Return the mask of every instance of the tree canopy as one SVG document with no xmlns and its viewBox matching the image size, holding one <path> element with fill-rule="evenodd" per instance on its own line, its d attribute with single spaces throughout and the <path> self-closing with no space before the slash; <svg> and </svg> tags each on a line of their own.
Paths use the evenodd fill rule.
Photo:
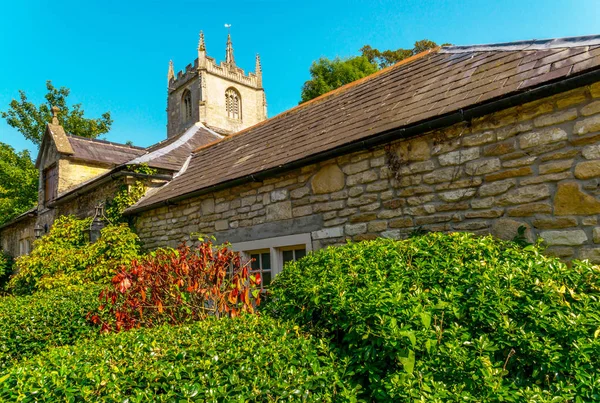
<svg viewBox="0 0 600 403">
<path fill-rule="evenodd" d="M 110 112 L 105 112 L 98 118 L 86 118 L 81 104 L 68 105 L 67 100 L 71 90 L 66 87 L 55 88 L 51 81 L 46 81 L 47 93 L 45 97 L 46 102 L 37 106 L 28 99 L 25 91 L 19 90 L 19 100 L 14 99 L 10 102 L 8 111 L 0 112 L 0 116 L 6 119 L 8 124 L 23 134 L 25 138 L 39 146 L 45 131 L 46 124 L 52 120 L 52 106 L 56 106 L 61 109 L 58 114 L 59 121 L 67 133 L 85 137 L 94 138 L 109 131 L 112 123 Z"/>
<path fill-rule="evenodd" d="M 11 219 L 20 214 L 35 206 L 37 200 L 38 186 L 38 170 L 36 169 L 28 151 L 15 152 L 13 148 L 7 144 L 0 142 L 0 224 L 7 222 Z"/>
<path fill-rule="evenodd" d="M 305 82 L 302 88 L 301 97 L 301 103 L 305 102 L 344 85 L 369 75 L 381 69 L 392 65 L 400 61 L 419 53 L 437 46 L 435 42 L 425 39 L 417 41 L 411 49 L 405 49 L 401 48 L 394 50 L 387 50 L 381 51 L 368 45 L 363 46 L 360 50 L 361 55 L 348 58 L 341 58 L 337 57 L 333 60 L 323 57 L 313 63 L 310 68 L 311 79 Z"/>
</svg>

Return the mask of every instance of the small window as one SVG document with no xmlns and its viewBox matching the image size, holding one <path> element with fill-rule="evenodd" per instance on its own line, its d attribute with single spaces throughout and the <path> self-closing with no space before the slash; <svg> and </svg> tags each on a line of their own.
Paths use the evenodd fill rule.
<svg viewBox="0 0 600 403">
<path fill-rule="evenodd" d="M 182 99 L 182 116 L 184 121 L 188 121 L 192 119 L 192 102 L 191 93 L 190 91 L 186 89 L 183 94 Z"/>
<path fill-rule="evenodd" d="M 270 284 L 273 276 L 271 261 L 270 250 L 266 249 L 265 250 L 251 251 L 245 253 L 252 259 L 251 264 L 251 273 L 260 273 L 261 279 L 261 289 L 267 288 Z"/>
<path fill-rule="evenodd" d="M 282 248 L 281 252 L 282 254 L 282 262 L 284 266 L 288 262 L 292 261 L 296 261 L 306 256 L 306 248 L 303 246 L 299 246 L 297 247 L 293 247 L 292 249 L 286 248 Z"/>
<path fill-rule="evenodd" d="M 48 168 L 43 171 L 44 195 L 44 205 L 52 201 L 56 198 L 57 194 L 58 182 L 58 169 L 56 164 Z"/>
<path fill-rule="evenodd" d="M 242 112 L 241 97 L 238 91 L 234 88 L 230 88 L 226 90 L 225 96 L 226 110 L 228 118 L 236 120 L 241 120 Z"/>
</svg>

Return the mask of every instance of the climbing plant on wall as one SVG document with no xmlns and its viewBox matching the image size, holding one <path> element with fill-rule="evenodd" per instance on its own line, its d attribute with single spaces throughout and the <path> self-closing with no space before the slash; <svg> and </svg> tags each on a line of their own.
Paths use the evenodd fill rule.
<svg viewBox="0 0 600 403">
<path fill-rule="evenodd" d="M 137 180 L 132 184 L 123 184 L 113 198 L 107 202 L 106 213 L 106 218 L 112 223 L 124 222 L 123 213 L 129 206 L 134 204 L 142 198 L 146 191 L 146 184 L 141 180 Z M 157 173 L 156 169 L 151 168 L 146 164 L 140 164 L 138 165 L 132 165 L 128 167 L 128 170 L 135 173 L 147 175 L 153 175 Z"/>
</svg>

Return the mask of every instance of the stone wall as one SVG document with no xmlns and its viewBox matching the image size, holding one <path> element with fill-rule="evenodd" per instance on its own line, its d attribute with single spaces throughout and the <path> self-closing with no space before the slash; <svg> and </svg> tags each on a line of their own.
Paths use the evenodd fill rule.
<svg viewBox="0 0 600 403">
<path fill-rule="evenodd" d="M 160 208 L 142 213 L 136 220 L 137 231 L 148 247 L 152 248 L 191 239 L 190 233 L 213 233 L 220 240 L 237 241 L 311 231 L 314 248 L 343 242 L 347 239 L 362 240 L 382 236 L 401 239 L 416 230 L 441 231 L 468 231 L 480 234 L 492 233 L 503 239 L 512 239 L 521 225 L 527 228 L 526 235 L 530 240 L 542 236 L 549 246 L 548 253 L 565 258 L 586 258 L 600 262 L 600 226 L 597 219 L 600 210 L 600 83 L 528 104 L 498 112 L 473 121 L 389 144 L 384 147 L 352 154 L 301 168 L 273 178 L 190 199 L 178 205 Z"/>
<path fill-rule="evenodd" d="M 20 255 L 20 242 L 28 242 L 29 244 L 33 243 L 35 236 L 33 229 L 37 218 L 35 217 L 25 217 L 13 224 L 0 230 L 0 249 L 5 252 L 14 257 Z"/>
</svg>

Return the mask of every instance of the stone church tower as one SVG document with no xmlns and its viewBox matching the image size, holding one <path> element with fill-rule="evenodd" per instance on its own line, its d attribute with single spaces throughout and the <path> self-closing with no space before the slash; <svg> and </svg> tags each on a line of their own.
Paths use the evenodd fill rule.
<svg viewBox="0 0 600 403">
<path fill-rule="evenodd" d="M 193 65 L 188 65 L 185 70 L 175 75 L 172 61 L 170 62 L 168 74 L 168 91 L 167 112 L 168 116 L 167 131 L 168 137 L 175 136 L 183 132 L 195 123 L 200 122 L 219 133 L 226 134 L 234 133 L 263 121 L 267 117 L 265 92 L 262 86 L 262 73 L 259 55 L 256 56 L 255 72 L 246 74 L 235 63 L 233 48 L 230 33 L 227 38 L 225 61 L 217 64 L 214 58 L 207 56 L 204 36 L 201 31 L 198 48 L 198 56 Z"/>
</svg>

